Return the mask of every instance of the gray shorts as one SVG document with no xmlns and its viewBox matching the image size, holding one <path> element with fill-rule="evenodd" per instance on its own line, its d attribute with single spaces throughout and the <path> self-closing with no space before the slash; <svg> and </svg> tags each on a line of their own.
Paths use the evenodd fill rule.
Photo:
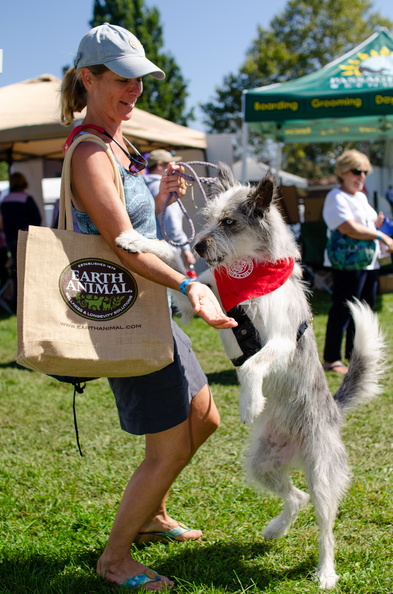
<svg viewBox="0 0 393 594">
<path fill-rule="evenodd" d="M 185 333 L 172 321 L 172 328 L 174 340 L 174 362 L 161 370 L 144 376 L 121 378 L 109 378 L 109 383 L 115 397 L 121 426 L 126 432 L 137 435 L 160 432 L 171 428 L 183 422 L 188 418 L 191 399 L 207 384 L 207 379 L 192 349 L 191 341 Z"/>
</svg>

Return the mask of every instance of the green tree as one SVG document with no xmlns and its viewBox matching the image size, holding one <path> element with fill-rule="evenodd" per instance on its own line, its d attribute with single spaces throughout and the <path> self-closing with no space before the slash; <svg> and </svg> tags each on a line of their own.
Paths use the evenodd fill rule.
<svg viewBox="0 0 393 594">
<path fill-rule="evenodd" d="M 372 11 L 373 2 L 366 0 L 289 0 L 284 10 L 271 21 L 268 30 L 258 26 L 258 34 L 251 44 L 239 73 L 227 75 L 211 101 L 201 106 L 205 116 L 204 122 L 210 132 L 238 133 L 242 121 L 241 98 L 243 89 L 252 88 L 292 80 L 315 71 L 347 52 L 369 36 L 380 26 L 392 27 L 392 22 Z M 292 172 L 320 176 L 332 160 L 333 155 L 342 150 L 342 146 L 324 144 L 316 145 L 287 145 L 283 150 L 287 168 Z M 261 150 L 261 139 L 252 135 L 250 141 L 258 154 Z"/>
<path fill-rule="evenodd" d="M 8 163 L 4 161 L 0 161 L 0 181 L 5 181 L 9 179 L 9 167 Z"/>
<path fill-rule="evenodd" d="M 144 77 L 144 92 L 138 100 L 138 107 L 153 114 L 179 124 L 186 125 L 188 120 L 195 119 L 192 110 L 185 114 L 185 103 L 188 96 L 187 85 L 175 60 L 170 54 L 166 54 L 162 51 L 163 43 L 163 35 L 159 12 L 156 8 L 149 9 L 145 7 L 144 0 L 94 0 L 93 17 L 89 24 L 94 27 L 106 22 L 123 27 L 133 32 L 143 45 L 148 58 L 166 73 L 166 79 L 158 80 L 148 76 Z"/>
</svg>

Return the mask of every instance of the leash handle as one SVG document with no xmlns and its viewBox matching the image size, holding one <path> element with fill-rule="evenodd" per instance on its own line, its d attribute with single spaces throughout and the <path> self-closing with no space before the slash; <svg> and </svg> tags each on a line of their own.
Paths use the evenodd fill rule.
<svg viewBox="0 0 393 594">
<path fill-rule="evenodd" d="M 195 237 L 195 228 L 192 220 L 181 200 L 176 192 L 170 192 L 165 203 L 163 210 L 159 218 L 161 232 L 164 239 L 173 246 L 178 247 L 182 247 L 192 242 Z M 189 225 L 191 233 L 185 242 L 177 242 L 170 239 L 167 234 L 164 228 L 165 214 L 168 207 L 173 201 L 173 197 L 179 205 L 181 210 Z M 213 182 L 215 178 L 209 177 L 199 177 L 196 173 L 192 166 L 198 165 L 208 167 L 212 167 L 218 169 L 219 166 L 208 162 L 194 161 L 188 162 L 177 162 L 177 164 L 189 170 L 190 173 L 176 171 L 171 173 L 171 175 L 177 175 L 192 183 L 196 183 L 200 190 L 205 203 L 207 203 L 207 198 L 202 183 L 208 184 Z"/>
</svg>

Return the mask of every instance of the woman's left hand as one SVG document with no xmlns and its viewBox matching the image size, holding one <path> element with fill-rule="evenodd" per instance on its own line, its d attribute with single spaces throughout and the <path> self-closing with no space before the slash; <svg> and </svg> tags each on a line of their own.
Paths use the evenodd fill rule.
<svg viewBox="0 0 393 594">
<path fill-rule="evenodd" d="M 232 328 L 238 325 L 235 320 L 224 313 L 216 297 L 208 286 L 199 282 L 190 282 L 187 288 L 187 295 L 195 314 L 201 317 L 207 323 L 211 326 L 217 329 L 223 329 Z"/>
<path fill-rule="evenodd" d="M 171 163 L 167 167 L 165 175 L 162 176 L 160 183 L 160 189 L 155 198 L 156 210 L 156 215 L 161 213 L 165 205 L 170 193 L 176 192 L 177 196 L 180 198 L 184 197 L 186 190 L 186 186 L 185 179 L 175 174 L 176 171 L 184 172 L 184 167 Z M 175 197 L 173 197 L 169 204 L 171 204 L 175 201 Z"/>
</svg>

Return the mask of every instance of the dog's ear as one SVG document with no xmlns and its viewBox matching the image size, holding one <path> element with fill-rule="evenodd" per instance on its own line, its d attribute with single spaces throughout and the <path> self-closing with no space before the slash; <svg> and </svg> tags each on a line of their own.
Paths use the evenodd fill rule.
<svg viewBox="0 0 393 594">
<path fill-rule="evenodd" d="M 218 162 L 218 171 L 217 176 L 214 180 L 213 183 L 208 186 L 207 191 L 207 197 L 211 198 L 233 187 L 236 183 L 231 169 L 227 164 L 223 162 Z"/>
<path fill-rule="evenodd" d="M 252 188 L 247 198 L 245 205 L 244 205 L 249 214 L 252 213 L 257 216 L 263 216 L 276 196 L 277 190 L 277 186 L 274 178 L 267 174 L 257 185 Z"/>
</svg>

